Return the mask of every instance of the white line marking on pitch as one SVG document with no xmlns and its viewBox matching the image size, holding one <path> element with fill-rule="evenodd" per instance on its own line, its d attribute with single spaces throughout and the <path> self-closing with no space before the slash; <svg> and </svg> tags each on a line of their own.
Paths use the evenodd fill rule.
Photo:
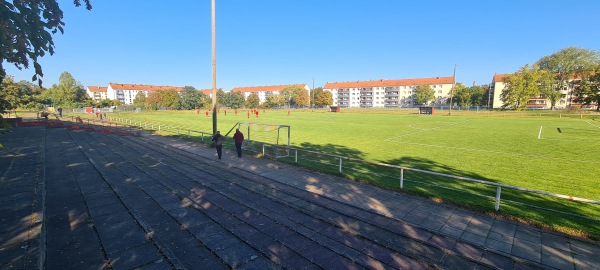
<svg viewBox="0 0 600 270">
<path fill-rule="evenodd" d="M 481 152 L 495 154 L 500 154 L 513 156 L 534 157 L 532 158 L 549 159 L 560 160 L 572 162 L 598 164 L 600 164 L 600 161 L 577 160 L 561 158 L 546 156 L 542 156 L 527 154 L 523 154 L 507 152 L 489 150 L 485 150 L 468 148 L 459 147 L 445 146 L 429 144 L 418 143 L 402 142 L 402 144 L 407 144 L 414 145 L 431 147 L 444 148 L 459 150 L 464 150 L 476 152 Z"/>
<path fill-rule="evenodd" d="M 465 123 L 470 121 L 471 120 L 466 120 L 466 121 L 454 123 L 446 125 L 440 126 L 434 128 L 426 129 L 418 129 L 421 131 L 405 134 L 401 135 L 384 139 L 384 141 L 390 141 L 399 138 L 414 135 L 429 131 L 435 130 L 447 127 Z M 409 127 L 412 127 L 410 124 Z"/>
<path fill-rule="evenodd" d="M 583 121 L 597 128 L 600 128 L 600 126 L 593 124 L 590 122 L 586 120 Z"/>
</svg>

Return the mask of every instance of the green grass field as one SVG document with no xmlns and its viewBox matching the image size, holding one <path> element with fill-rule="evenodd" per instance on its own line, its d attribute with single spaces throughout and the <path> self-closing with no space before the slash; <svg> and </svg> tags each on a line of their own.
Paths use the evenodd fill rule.
<svg viewBox="0 0 600 270">
<path fill-rule="evenodd" d="M 592 115 L 562 115 L 558 113 L 481 113 L 454 112 L 450 117 L 445 111 L 433 116 L 415 115 L 414 111 L 360 110 L 332 113 L 321 110 L 292 110 L 289 116 L 286 110 L 260 112 L 258 118 L 252 115 L 248 118 L 245 110 L 240 110 L 237 116 L 230 110 L 226 116 L 222 111 L 218 116 L 218 129 L 226 134 L 237 122 L 255 122 L 291 126 L 291 145 L 298 148 L 342 156 L 465 177 L 600 201 L 600 159 L 596 157 L 600 146 L 600 117 Z M 501 209 L 499 214 L 570 233 L 600 239 L 600 207 L 550 198 L 545 196 L 503 189 Z M 487 212 L 493 212 L 495 188 L 483 185 L 407 171 L 404 191 Z M 208 132 L 212 132 L 212 118 L 192 111 L 164 111 L 136 113 L 122 112 L 111 116 L 161 125 Z M 398 171 L 358 162 L 345 163 L 344 177 L 398 191 Z M 337 173 L 338 160 L 330 156 L 313 154 L 301 154 L 299 165 L 330 173 Z M 545 207 L 589 217 L 594 219 L 580 218 L 535 208 L 535 206 Z M 286 158 L 282 162 L 293 162 L 293 158 Z M 533 206 L 522 206 L 522 202 Z M 539 139 L 540 126 L 543 130 Z"/>
</svg>

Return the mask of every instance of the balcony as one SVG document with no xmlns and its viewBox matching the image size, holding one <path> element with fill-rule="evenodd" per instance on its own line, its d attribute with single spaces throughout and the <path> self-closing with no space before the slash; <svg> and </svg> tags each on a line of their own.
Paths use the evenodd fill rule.
<svg viewBox="0 0 600 270">
<path fill-rule="evenodd" d="M 360 91 L 361 95 L 364 94 L 368 94 L 368 93 L 372 94 L 373 93 L 373 89 L 371 88 L 362 88 Z"/>
</svg>

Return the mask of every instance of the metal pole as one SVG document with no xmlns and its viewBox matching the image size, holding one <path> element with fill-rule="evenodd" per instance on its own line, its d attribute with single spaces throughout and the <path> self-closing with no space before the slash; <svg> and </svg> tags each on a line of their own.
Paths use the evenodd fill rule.
<svg viewBox="0 0 600 270">
<path fill-rule="evenodd" d="M 452 110 L 452 106 L 453 92 L 455 87 L 456 81 L 455 77 L 456 73 L 456 67 L 457 65 L 455 63 L 454 67 L 453 80 L 453 84 L 450 93 L 450 102 L 449 115 L 451 115 Z"/>
<path fill-rule="evenodd" d="M 495 210 L 497 211 L 499 210 L 500 202 L 501 190 L 501 186 L 497 186 L 496 198 L 495 205 Z"/>
<path fill-rule="evenodd" d="M 401 169 L 400 176 L 400 188 L 403 189 L 404 172 L 404 169 Z"/>
<path fill-rule="evenodd" d="M 342 157 L 340 157 L 339 160 L 339 173 L 342 173 Z"/>
<path fill-rule="evenodd" d="M 212 102 L 213 114 L 212 112 L 213 120 L 213 134 L 216 134 L 217 128 L 217 97 L 216 74 L 216 23 L 215 0 L 211 0 L 211 6 L 212 28 Z"/>
</svg>

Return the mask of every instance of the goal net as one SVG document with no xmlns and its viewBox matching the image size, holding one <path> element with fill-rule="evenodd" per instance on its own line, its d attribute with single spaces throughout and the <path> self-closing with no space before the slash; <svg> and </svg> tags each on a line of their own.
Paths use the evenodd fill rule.
<svg viewBox="0 0 600 270">
<path fill-rule="evenodd" d="M 289 157 L 290 139 L 290 126 L 285 125 L 267 124 L 262 123 L 240 122 L 235 125 L 232 131 L 237 127 L 244 135 L 245 139 L 242 148 L 246 150 L 272 156 L 276 158 L 285 157 Z"/>
</svg>

